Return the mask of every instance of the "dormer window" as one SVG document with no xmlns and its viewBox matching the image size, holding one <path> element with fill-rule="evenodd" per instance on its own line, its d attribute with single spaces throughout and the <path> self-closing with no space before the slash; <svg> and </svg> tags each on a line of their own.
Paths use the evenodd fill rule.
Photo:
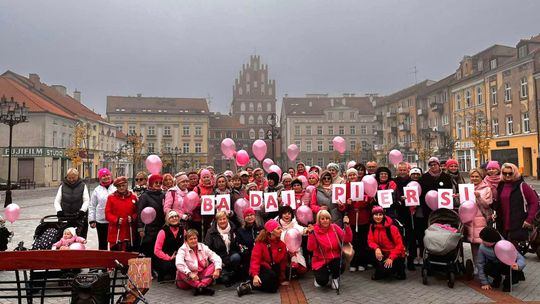
<svg viewBox="0 0 540 304">
<path fill-rule="evenodd" d="M 490 69 L 493 70 L 497 68 L 497 59 L 495 58 L 491 60 L 490 61 Z"/>
<path fill-rule="evenodd" d="M 518 48 L 518 58 L 522 58 L 528 55 L 528 51 L 527 44 L 525 44 L 523 45 Z"/>
</svg>

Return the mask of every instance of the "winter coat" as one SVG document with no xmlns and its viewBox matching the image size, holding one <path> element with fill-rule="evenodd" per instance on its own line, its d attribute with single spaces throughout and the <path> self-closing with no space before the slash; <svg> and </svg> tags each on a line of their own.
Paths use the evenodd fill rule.
<svg viewBox="0 0 540 304">
<path fill-rule="evenodd" d="M 487 220 L 486 216 L 491 216 L 492 193 L 490 186 L 486 182 L 482 181 L 482 182 L 474 187 L 474 191 L 480 193 L 480 196 L 476 200 L 476 204 L 478 208 L 477 212 L 474 218 L 471 222 L 465 224 L 467 231 L 467 237 L 469 242 L 478 244 L 482 243 L 480 236 L 480 232 L 483 228 L 487 226 Z"/>
<path fill-rule="evenodd" d="M 81 211 L 85 212 L 88 210 L 89 200 L 89 194 L 88 189 L 86 185 L 80 178 L 75 183 L 71 184 L 64 181 L 60 186 L 58 190 L 57 194 L 55 198 L 54 205 L 56 211 L 63 211 L 65 215 L 78 215 L 78 212 Z"/>
<path fill-rule="evenodd" d="M 109 223 L 108 230 L 108 242 L 112 243 L 116 243 L 119 226 L 118 225 L 118 220 L 122 217 L 122 222 L 120 226 L 120 231 L 118 241 L 129 240 L 136 236 L 130 236 L 131 232 L 135 233 L 134 228 L 136 226 L 137 214 L 137 198 L 132 192 L 128 192 L 124 195 L 119 194 L 118 191 L 108 196 L 106 205 L 105 214 L 106 219 Z M 129 227 L 128 216 L 131 216 L 132 220 L 132 232 Z"/>
<path fill-rule="evenodd" d="M 184 217 L 184 213 L 181 209 L 183 202 L 184 198 L 188 192 L 180 190 L 177 186 L 169 189 L 165 194 L 165 199 L 163 205 L 163 211 L 165 215 L 169 213 L 172 210 L 176 211 L 179 215 L 181 219 L 185 219 Z"/>
<path fill-rule="evenodd" d="M 488 285 L 489 283 L 487 276 L 484 269 L 486 264 L 489 262 L 496 263 L 501 263 L 496 256 L 494 251 L 494 247 L 487 247 L 482 243 L 479 248 L 476 261 L 478 270 L 478 276 L 480 281 L 482 285 Z M 518 252 L 518 256 L 516 262 L 518 265 L 519 270 L 523 270 L 526 266 L 524 257 Z"/>
<path fill-rule="evenodd" d="M 378 186 L 377 190 L 393 190 L 391 197 L 392 197 L 392 203 L 391 207 L 386 209 L 386 215 L 387 215 L 393 218 L 397 218 L 398 214 L 399 206 L 399 198 L 397 188 L 397 184 L 392 180 L 391 180 L 384 183 L 379 183 Z M 376 203 L 376 204 L 380 204 L 377 201 L 377 196 L 375 196 L 374 199 Z"/>
<path fill-rule="evenodd" d="M 521 179 L 510 184 L 504 182 L 500 182 L 497 189 L 498 195 L 498 201 L 494 209 L 497 211 L 497 228 L 504 236 L 509 235 L 508 238 L 514 240 L 526 240 L 528 237 L 527 231 L 522 228 L 524 220 L 531 224 L 538 209 L 538 197 L 531 187 Z M 509 199 L 505 197 L 503 191 L 508 190 L 506 187 L 510 187 L 510 195 Z"/>
<path fill-rule="evenodd" d="M 184 274 L 189 276 L 191 272 L 198 273 L 199 263 L 201 263 L 201 268 L 205 268 L 209 266 L 211 261 L 214 265 L 216 270 L 222 270 L 222 261 L 220 257 L 203 243 L 198 243 L 196 248 L 197 254 L 189 247 L 187 243 L 184 243 L 180 248 L 177 254 L 175 263 L 178 271 Z"/>
<path fill-rule="evenodd" d="M 208 186 L 198 185 L 192 190 L 195 192 L 201 197 L 203 195 L 212 195 L 214 194 L 214 190 L 212 185 Z M 202 201 L 200 201 L 196 208 L 193 210 L 192 219 L 193 222 L 201 222 L 203 217 L 200 213 L 201 205 Z M 213 220 L 213 216 L 209 215 L 205 215 L 204 218 L 205 222 L 209 223 Z"/>
<path fill-rule="evenodd" d="M 354 201 L 349 204 L 344 204 L 338 205 L 339 211 L 344 212 L 349 217 L 351 226 L 364 225 L 370 222 L 371 215 L 371 211 L 372 203 L 373 199 L 369 197 L 364 193 L 364 201 Z M 350 198 L 351 191 L 350 186 L 350 182 L 347 182 L 346 187 L 346 200 L 347 202 Z"/>
<path fill-rule="evenodd" d="M 370 226 L 368 234 L 368 247 L 375 251 L 379 247 L 384 256 L 393 260 L 399 257 L 405 257 L 405 248 L 403 244 L 402 238 L 397 227 L 391 223 L 393 223 L 391 218 L 385 215 L 384 219 L 385 219 L 384 223 L 377 224 L 373 223 Z M 387 229 L 390 229 L 390 233 L 392 237 L 392 239 L 389 238 L 387 234 Z"/>
<path fill-rule="evenodd" d="M 241 251 L 247 251 L 251 252 L 254 246 L 256 237 L 257 237 L 259 233 L 262 229 L 261 227 L 254 224 L 254 225 L 247 227 L 246 226 L 242 227 L 237 230 L 237 237 L 236 239 Z"/>
<path fill-rule="evenodd" d="M 446 189 L 452 189 L 452 181 L 450 176 L 444 172 L 441 172 L 439 176 L 437 177 L 432 176 L 429 171 L 422 175 L 419 181 L 422 190 L 420 196 L 420 208 L 422 208 L 422 213 L 426 220 L 431 212 L 431 210 L 427 205 L 425 201 L 425 194 L 431 190 Z"/>
<path fill-rule="evenodd" d="M 178 251 L 180 247 L 184 244 L 184 227 L 182 226 L 173 227 L 169 226 L 164 226 L 162 230 L 158 233 L 154 247 L 154 255 L 159 258 L 166 261 L 170 261 L 174 253 Z"/>
<path fill-rule="evenodd" d="M 251 276 L 255 276 L 260 274 L 260 268 L 264 267 L 268 269 L 272 269 L 271 264 L 272 263 L 279 265 L 280 272 L 279 277 L 279 282 L 285 281 L 285 273 L 287 265 L 288 256 L 285 243 L 277 238 L 270 238 L 265 242 L 256 242 L 252 252 L 250 264 L 250 272 Z M 270 258 L 270 254 L 269 250 L 273 251 L 272 252 L 272 258 Z"/>
<path fill-rule="evenodd" d="M 210 249 L 220 256 L 222 262 L 225 266 L 229 264 L 229 259 L 232 254 L 239 252 L 239 249 L 236 238 L 236 228 L 234 224 L 229 220 L 230 229 L 229 234 L 230 246 L 228 252 L 224 241 L 217 227 L 217 220 L 215 220 L 207 231 L 204 242 Z"/>
<path fill-rule="evenodd" d="M 340 247 L 341 243 L 348 243 L 352 241 L 352 231 L 350 226 L 346 226 L 345 231 L 341 229 L 338 225 L 332 223 L 330 227 L 325 229 L 320 227 L 318 224 L 313 225 L 313 233 L 310 233 L 308 237 L 307 249 L 313 253 L 312 260 L 312 266 L 313 270 L 317 270 L 336 258 L 340 258 L 341 251 Z"/>
<path fill-rule="evenodd" d="M 338 226 L 342 226 L 342 221 L 343 215 L 338 208 L 338 204 L 332 204 L 332 191 L 327 192 L 321 187 L 317 188 L 314 192 L 316 199 L 316 204 L 311 205 L 312 212 L 316 215 L 320 211 L 320 207 L 326 206 L 328 211 L 331 215 L 331 222 L 337 224 Z"/>
<path fill-rule="evenodd" d="M 145 234 L 144 239 L 150 239 L 154 241 L 159 231 L 164 226 L 165 221 L 164 213 L 160 211 L 163 210 L 163 201 L 164 195 L 161 190 L 157 191 L 148 190 L 140 196 L 137 206 L 138 212 L 138 222 L 137 226 L 139 232 L 143 230 Z M 148 224 L 144 224 L 140 217 L 142 210 L 147 207 L 152 207 L 156 212 L 155 218 L 152 222 Z"/>
<path fill-rule="evenodd" d="M 282 233 L 280 238 L 284 243 L 285 241 L 285 236 L 288 230 L 293 229 L 295 229 L 302 235 L 305 228 L 299 224 L 298 223 L 295 218 L 292 219 L 290 223 L 286 224 L 283 220 L 276 218 L 276 219 L 282 228 Z M 291 256 L 291 262 L 295 262 L 305 267 L 307 267 L 306 261 L 304 257 L 302 247 L 300 247 L 296 253 L 292 253 Z"/>
<path fill-rule="evenodd" d="M 93 191 L 91 196 L 88 210 L 89 214 L 88 219 L 90 223 L 94 222 L 103 223 L 108 223 L 105 217 L 105 209 L 108 196 L 116 191 L 116 187 L 111 183 L 107 188 L 99 184 Z"/>
<path fill-rule="evenodd" d="M 74 243 L 79 243 L 83 244 L 85 243 L 85 239 L 81 237 L 75 236 L 72 237 L 68 239 L 63 238 L 61 239 L 57 242 L 53 244 L 52 249 L 53 250 L 58 249 L 63 246 L 64 246 L 68 247 Z"/>
</svg>

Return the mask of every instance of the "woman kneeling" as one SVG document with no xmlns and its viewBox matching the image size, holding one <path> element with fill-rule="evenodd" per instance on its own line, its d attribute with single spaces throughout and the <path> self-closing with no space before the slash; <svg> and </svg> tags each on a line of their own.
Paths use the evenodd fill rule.
<svg viewBox="0 0 540 304">
<path fill-rule="evenodd" d="M 207 295 L 214 295 L 214 290 L 208 287 L 215 279 L 219 278 L 222 265 L 221 258 L 204 244 L 198 242 L 198 232 L 193 229 L 189 229 L 185 236 L 185 242 L 180 248 L 176 257 L 177 277 L 177 286 L 182 289 L 187 289 L 194 288 L 194 295 L 204 294 Z"/>
</svg>

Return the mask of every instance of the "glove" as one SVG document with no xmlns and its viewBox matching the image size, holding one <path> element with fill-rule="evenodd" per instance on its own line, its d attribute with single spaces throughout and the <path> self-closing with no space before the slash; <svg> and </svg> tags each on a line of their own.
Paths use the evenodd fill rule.
<svg viewBox="0 0 540 304">
<path fill-rule="evenodd" d="M 78 215 L 79 218 L 82 218 L 86 216 L 86 212 L 81 210 L 79 210 Z"/>
<path fill-rule="evenodd" d="M 57 211 L 57 216 L 58 218 L 65 217 L 64 213 L 61 209 L 60 211 Z"/>
</svg>

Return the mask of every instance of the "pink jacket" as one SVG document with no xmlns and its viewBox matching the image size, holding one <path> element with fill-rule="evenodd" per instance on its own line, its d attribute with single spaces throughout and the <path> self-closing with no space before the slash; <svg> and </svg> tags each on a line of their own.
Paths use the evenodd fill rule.
<svg viewBox="0 0 540 304">
<path fill-rule="evenodd" d="M 337 224 L 333 224 L 327 229 L 320 228 L 318 224 L 313 225 L 313 233 L 309 233 L 308 240 L 307 249 L 313 253 L 312 262 L 312 267 L 314 270 L 318 270 L 333 259 L 339 258 L 341 253 L 340 244 L 342 243 L 347 243 L 352 241 L 352 229 L 347 225 L 344 232 Z"/>
<path fill-rule="evenodd" d="M 475 192 L 479 192 L 480 196 L 476 198 L 476 202 L 478 210 L 472 222 L 465 224 L 467 231 L 467 237 L 470 242 L 478 244 L 482 243 L 479 234 L 482 229 L 487 226 L 487 220 L 484 215 L 491 216 L 490 206 L 492 203 L 492 191 L 490 185 L 483 180 L 481 183 L 475 186 Z"/>
<path fill-rule="evenodd" d="M 185 242 L 180 248 L 177 254 L 175 263 L 178 271 L 187 275 L 193 272 L 197 273 L 199 268 L 199 263 L 201 263 L 202 268 L 206 268 L 210 263 L 210 262 L 214 263 L 215 269 L 220 271 L 222 268 L 222 261 L 219 255 L 212 251 L 209 247 L 202 243 L 198 243 L 197 255 Z"/>
<path fill-rule="evenodd" d="M 183 202 L 183 198 L 187 195 L 187 191 L 183 191 L 178 188 L 179 187 L 174 187 L 170 189 L 165 193 L 165 198 L 163 206 L 164 212 L 166 216 L 169 211 L 173 210 L 177 212 L 179 214 L 180 218 L 182 218 L 184 214 L 184 212 L 182 212 L 180 207 L 181 207 Z"/>
<path fill-rule="evenodd" d="M 53 244 L 52 249 L 53 250 L 58 249 L 63 246 L 65 246 L 69 247 L 71 244 L 75 243 L 79 243 L 84 244 L 85 240 L 85 239 L 81 237 L 76 236 L 68 239 L 66 239 L 62 238 L 57 242 Z"/>
</svg>

